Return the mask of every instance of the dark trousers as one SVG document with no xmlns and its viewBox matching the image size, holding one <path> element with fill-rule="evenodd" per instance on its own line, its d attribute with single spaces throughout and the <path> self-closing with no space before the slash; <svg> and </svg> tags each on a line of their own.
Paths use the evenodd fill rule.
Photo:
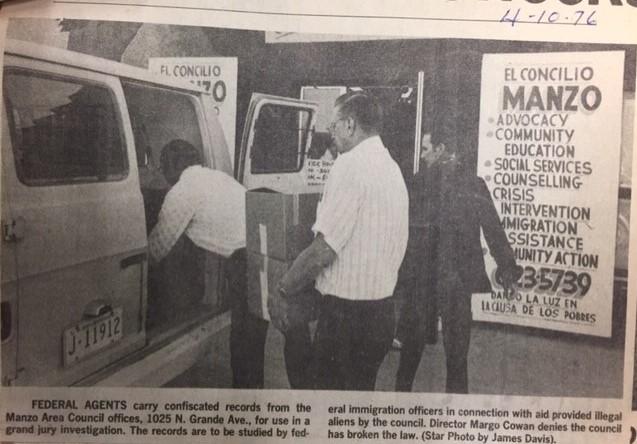
<svg viewBox="0 0 637 444">
<path fill-rule="evenodd" d="M 385 356 L 390 349 L 393 336 L 394 326 L 393 298 L 389 297 L 381 300 L 367 301 L 353 301 L 327 295 L 323 299 L 314 341 L 314 353 L 312 367 L 312 375 L 315 389 L 374 391 L 377 372 Z"/>
<path fill-rule="evenodd" d="M 233 388 L 264 388 L 264 354 L 265 344 L 269 322 L 256 316 L 249 312 L 247 301 L 246 255 L 245 248 L 237 251 L 229 258 L 226 266 L 231 304 L 230 357 L 233 382 Z M 290 330 L 286 335 L 284 350 L 284 356 L 288 378 L 291 388 L 296 389 L 309 388 L 309 377 L 307 373 L 311 359 L 311 344 L 310 333 L 308 325 L 303 325 Z"/>
<path fill-rule="evenodd" d="M 402 344 L 400 355 L 399 365 L 396 376 L 396 391 L 411 392 L 415 374 L 419 365 L 425 344 L 431 342 L 426 339 L 425 317 L 422 311 L 421 303 L 418 300 L 417 290 L 412 290 L 409 294 L 404 297 L 403 303 L 400 308 L 396 337 Z M 435 317 L 428 322 L 436 322 L 437 318 Z"/>
<path fill-rule="evenodd" d="M 440 313 L 442 321 L 443 342 L 446 361 L 446 393 L 468 393 L 468 376 L 467 363 L 470 340 L 470 332 L 472 319 L 471 312 L 471 294 L 462 290 L 456 290 L 440 296 Z M 423 301 L 415 300 L 415 296 L 410 295 L 405 302 L 399 319 L 398 337 L 403 341 L 396 381 L 396 391 L 411 391 L 415 375 L 421 359 L 426 339 L 425 331 L 426 327 L 423 317 L 423 310 L 418 307 Z"/>
</svg>

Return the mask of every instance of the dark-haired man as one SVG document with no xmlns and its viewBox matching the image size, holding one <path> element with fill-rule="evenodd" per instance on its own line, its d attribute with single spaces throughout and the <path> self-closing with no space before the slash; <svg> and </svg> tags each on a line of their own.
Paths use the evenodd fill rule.
<svg viewBox="0 0 637 444">
<path fill-rule="evenodd" d="M 313 228 L 315 239 L 311 245 L 299 255 L 280 283 L 279 292 L 270 298 L 291 298 L 313 280 L 323 297 L 313 348 L 313 375 L 315 389 L 374 390 L 377 371 L 391 345 L 394 327 L 393 293 L 399 267 L 406 249 L 408 230 L 408 200 L 406 187 L 400 170 L 381 141 L 379 134 L 382 124 L 382 110 L 376 98 L 361 92 L 351 92 L 340 97 L 336 100 L 329 129 L 339 154 L 331 170 Z"/>
<path fill-rule="evenodd" d="M 396 391 L 410 391 L 426 343 L 436 343 L 438 316 L 442 319 L 443 341 L 446 359 L 446 391 L 450 393 L 468 393 L 467 361 L 472 317 L 471 312 L 471 293 L 491 292 L 491 285 L 486 273 L 480 236 L 481 229 L 498 267 L 498 274 L 506 292 L 510 292 L 523 271 L 518 267 L 485 182 L 467 169 L 435 134 L 425 134 L 422 143 L 422 157 L 424 164 L 419 174 L 410 180 L 410 238 L 406 256 L 401 268 L 397 291 L 405 295 L 396 336 L 402 343 L 396 386 Z"/>
<path fill-rule="evenodd" d="M 170 142 L 162 150 L 160 160 L 162 172 L 171 187 L 164 200 L 157 223 L 149 236 L 149 248 L 152 260 L 159 261 L 169 252 L 183 233 L 198 246 L 228 258 L 236 251 L 245 247 L 245 188 L 233 178 L 224 172 L 207 168 L 201 165 L 200 155 L 196 148 L 186 141 L 178 139 Z"/>
<path fill-rule="evenodd" d="M 224 172 L 202 166 L 199 151 L 187 141 L 177 139 L 170 142 L 162 149 L 160 161 L 162 171 L 171 188 L 165 197 L 157 223 L 149 236 L 149 252 L 153 261 L 158 262 L 167 255 L 182 235 L 186 236 L 198 247 L 227 258 L 225 269 L 229 287 L 231 311 L 230 344 L 230 356 L 234 388 L 264 388 L 264 352 L 268 322 L 250 313 L 247 305 L 246 256 L 245 187 Z M 306 370 L 310 339 L 307 325 L 300 325 L 291 330 L 285 341 L 284 356 L 288 378 L 292 388 L 307 388 Z"/>
<path fill-rule="evenodd" d="M 169 253 L 183 234 L 198 247 L 227 258 L 226 269 L 230 294 L 231 313 L 230 344 L 231 365 L 233 377 L 233 388 L 262 388 L 264 383 L 264 349 L 268 323 L 248 312 L 246 294 L 246 267 L 245 188 L 232 177 L 223 172 L 202 166 L 199 151 L 187 141 L 177 139 L 170 142 L 161 150 L 160 165 L 164 176 L 171 187 L 164 200 L 157 223 L 148 237 L 149 249 L 152 261 L 159 262 Z"/>
</svg>

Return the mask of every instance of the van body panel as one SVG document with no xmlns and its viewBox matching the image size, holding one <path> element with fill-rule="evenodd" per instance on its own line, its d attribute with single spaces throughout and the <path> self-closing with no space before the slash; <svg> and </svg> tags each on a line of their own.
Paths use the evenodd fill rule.
<svg viewBox="0 0 637 444">
<path fill-rule="evenodd" d="M 1 303 L 2 317 L 1 327 L 3 331 L 3 337 L 0 345 L 1 353 L 1 385 L 12 385 L 16 379 L 17 373 L 17 354 L 18 324 L 17 319 L 18 315 L 17 308 L 17 283 L 15 280 L 2 283 L 1 291 L 2 297 Z M 2 256 L 5 257 L 4 247 Z"/>
<path fill-rule="evenodd" d="M 193 366 L 201 357 L 203 353 L 210 353 L 210 347 L 215 335 L 226 329 L 230 326 L 230 313 L 226 312 L 206 319 L 184 333 L 173 338 L 163 346 L 158 348 L 151 348 L 149 353 L 133 353 L 133 361 L 117 371 L 104 375 L 97 374 L 96 377 L 82 381 L 77 385 L 93 385 L 103 387 L 158 387 L 175 378 Z"/>
<path fill-rule="evenodd" d="M 208 142 L 208 155 L 210 158 L 209 167 L 222 171 L 233 177 L 233 166 L 234 159 L 230 157 L 230 152 L 234 152 L 236 147 L 228 147 L 221 125 L 216 116 L 217 114 L 214 107 L 215 103 L 211 96 L 201 94 L 202 109 L 207 125 L 202 125 L 202 129 L 206 134 Z"/>
<path fill-rule="evenodd" d="M 142 296 L 140 292 L 143 282 L 140 264 L 120 271 L 120 261 L 128 257 L 128 252 L 59 269 L 51 272 L 20 279 L 20 325 L 38 327 L 29 329 L 29 334 L 20 334 L 19 339 L 18 365 L 22 370 L 18 376 L 19 385 L 68 385 L 145 345 L 145 338 L 141 314 Z M 83 320 L 86 307 L 97 296 L 113 307 L 123 307 L 123 339 L 70 366 L 63 366 L 62 334 L 64 330 L 72 327 Z"/>
<path fill-rule="evenodd" d="M 25 59 L 47 61 L 59 66 L 63 70 L 66 66 L 75 69 L 81 69 L 86 72 L 93 72 L 105 74 L 117 78 L 125 78 L 143 81 L 151 84 L 155 84 L 193 92 L 207 94 L 204 88 L 186 81 L 168 78 L 137 67 L 85 54 L 49 46 L 45 46 L 17 40 L 7 39 L 5 43 L 4 55 L 16 55 Z"/>
<path fill-rule="evenodd" d="M 12 218 L 24 224 L 23 236 L 16 242 L 16 268 L 19 305 L 18 324 L 24 327 L 18 336 L 17 349 L 18 385 L 66 385 L 145 345 L 146 230 L 143 205 L 138 177 L 132 132 L 119 79 L 99 73 L 22 57 L 8 56 L 5 62 L 5 83 L 10 72 L 17 78 L 34 78 L 98 88 L 112 97 L 112 108 L 102 113 L 114 112 L 127 166 L 126 173 L 109 181 L 101 178 L 79 183 L 52 182 L 25 183 L 24 178 L 19 178 L 12 139 L 3 140 L 4 190 L 11 204 Z M 122 338 L 94 351 L 86 345 L 87 352 L 77 362 L 65 360 L 63 346 L 65 331 L 78 326 L 96 313 L 90 311 L 97 306 L 101 315 L 115 309 L 121 309 Z M 39 126 L 40 147 L 45 151 L 60 131 L 42 129 L 42 121 L 49 119 L 52 126 L 64 119 L 55 115 L 63 106 L 38 111 L 32 122 L 21 123 L 28 131 Z M 76 92 L 66 98 L 53 97 L 52 101 L 73 103 Z M 101 132 L 92 134 L 99 145 Z M 29 106 L 34 101 L 25 99 Z"/>
<path fill-rule="evenodd" d="M 209 158 L 208 165 L 212 168 L 224 172 L 233 178 L 233 158 L 231 158 L 230 152 L 234 153 L 235 147 L 228 147 L 221 125 L 218 119 L 214 101 L 211 95 L 200 95 L 200 101 L 204 118 L 206 125 L 201 125 L 204 138 L 204 145 L 205 155 Z M 228 308 L 229 304 L 225 275 L 226 258 L 208 251 L 205 251 L 205 288 L 204 303 L 210 307 L 216 312 L 220 312 Z M 180 358 L 183 363 L 188 361 L 185 355 Z M 203 335 L 199 334 L 198 339 Z M 205 329 L 201 332 L 209 331 Z"/>
<path fill-rule="evenodd" d="M 0 277 L 2 284 L 15 284 L 17 279 L 16 264 L 16 256 L 15 251 L 16 247 L 16 243 L 6 238 L 8 234 L 6 231 L 13 220 L 13 215 L 11 211 L 11 202 L 7 193 L 8 185 L 8 177 L 13 174 L 13 165 L 10 160 L 13 156 L 9 154 L 6 158 L 3 150 L 1 166 L 2 182 L 0 187 L 1 197 L 1 208 L 0 206 L 2 227 L 1 264 L 2 267 Z M 9 137 L 9 130 L 4 106 L 2 106 L 2 147 L 9 146 L 10 142 Z M 3 290 L 2 294 L 3 300 L 5 295 Z"/>
<path fill-rule="evenodd" d="M 24 220 L 25 230 L 24 238 L 18 245 L 17 266 L 20 279 L 39 275 L 50 271 L 115 255 L 123 255 L 127 252 L 142 249 L 146 247 L 143 210 L 140 205 L 141 195 L 130 190 L 123 183 L 107 186 L 103 183 L 97 184 L 34 188 L 27 191 L 21 187 L 17 187 L 22 192 L 16 192 L 16 197 L 23 199 L 13 207 L 14 218 L 20 217 Z M 108 188 L 108 192 L 100 192 L 100 188 Z M 48 254 L 40 254 L 44 250 Z"/>
<path fill-rule="evenodd" d="M 0 346 L 1 354 L 0 358 L 2 374 L 1 385 L 11 385 L 15 379 L 17 371 L 17 347 L 18 329 L 16 254 L 16 243 L 14 239 L 10 239 L 8 230 L 13 223 L 13 216 L 10 209 L 10 201 L 7 195 L 6 177 L 8 172 L 13 166 L 7 163 L 5 157 L 1 163 L 2 182 L 0 186 L 1 198 L 1 212 L 2 236 L 0 250 L 1 269 L 0 274 L 1 283 L 0 294 L 0 310 L 2 317 L 0 324 L 2 335 Z M 3 105 L 2 110 L 2 146 L 7 146 L 9 142 L 9 128 L 7 122 L 5 109 Z"/>
</svg>

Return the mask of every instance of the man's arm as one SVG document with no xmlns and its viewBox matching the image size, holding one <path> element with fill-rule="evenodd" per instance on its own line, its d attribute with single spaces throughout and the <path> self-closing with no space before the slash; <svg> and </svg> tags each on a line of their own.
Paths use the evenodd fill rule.
<svg viewBox="0 0 637 444">
<path fill-rule="evenodd" d="M 161 261 L 171 250 L 190 222 L 194 215 L 196 202 L 195 204 L 193 197 L 189 195 L 187 186 L 183 183 L 178 182 L 167 194 L 164 200 L 158 219 L 157 223 L 148 237 L 148 243 L 150 256 L 152 261 L 157 262 Z"/>
<path fill-rule="evenodd" d="M 501 223 L 489 191 L 485 183 L 482 179 L 479 178 L 475 189 L 476 195 L 476 201 L 478 205 L 477 212 L 479 216 L 482 229 L 491 254 L 497 263 L 498 273 L 502 281 L 503 286 L 506 292 L 512 291 L 515 284 L 522 274 L 522 268 L 517 265 L 513 251 L 509 243 Z"/>
<path fill-rule="evenodd" d="M 349 169 L 347 163 L 339 162 L 335 162 L 331 170 L 323 199 L 320 208 L 317 212 L 317 219 L 312 229 L 317 234 L 311 245 L 300 254 L 280 282 L 279 288 L 286 294 L 291 295 L 300 291 L 308 285 L 329 265 L 336 259 L 338 253 L 349 240 L 351 236 L 358 219 L 357 215 L 361 204 L 362 197 L 361 182 L 357 176 L 356 170 Z"/>
<path fill-rule="evenodd" d="M 320 208 L 317 212 L 317 219 L 312 229 L 316 234 L 314 241 L 295 260 L 290 268 L 279 282 L 278 291 L 269 295 L 268 306 L 273 324 L 282 331 L 287 331 L 289 324 L 286 296 L 298 293 L 314 281 L 325 267 L 330 265 L 337 258 L 337 252 L 341 250 L 350 238 L 357 219 L 357 215 L 360 205 L 360 189 L 359 182 L 351 171 L 347 171 L 347 165 L 336 161 L 330 172 L 330 176 Z M 338 189 L 338 193 L 329 191 Z"/>
<path fill-rule="evenodd" d="M 280 282 L 279 287 L 285 295 L 292 295 L 299 292 L 313 282 L 323 269 L 332 263 L 337 257 L 336 253 L 325 240 L 320 232 L 315 238 L 311 245 L 301 252 L 295 260 Z"/>
</svg>

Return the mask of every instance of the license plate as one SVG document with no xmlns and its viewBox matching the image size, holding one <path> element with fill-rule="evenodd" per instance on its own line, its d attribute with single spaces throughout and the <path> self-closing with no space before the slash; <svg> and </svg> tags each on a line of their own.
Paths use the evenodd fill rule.
<svg viewBox="0 0 637 444">
<path fill-rule="evenodd" d="M 122 339 L 123 331 L 123 311 L 122 307 L 117 307 L 107 314 L 99 317 L 81 322 L 74 326 L 64 330 L 63 337 L 63 346 L 64 366 L 69 366 L 98 351 Z"/>
</svg>

